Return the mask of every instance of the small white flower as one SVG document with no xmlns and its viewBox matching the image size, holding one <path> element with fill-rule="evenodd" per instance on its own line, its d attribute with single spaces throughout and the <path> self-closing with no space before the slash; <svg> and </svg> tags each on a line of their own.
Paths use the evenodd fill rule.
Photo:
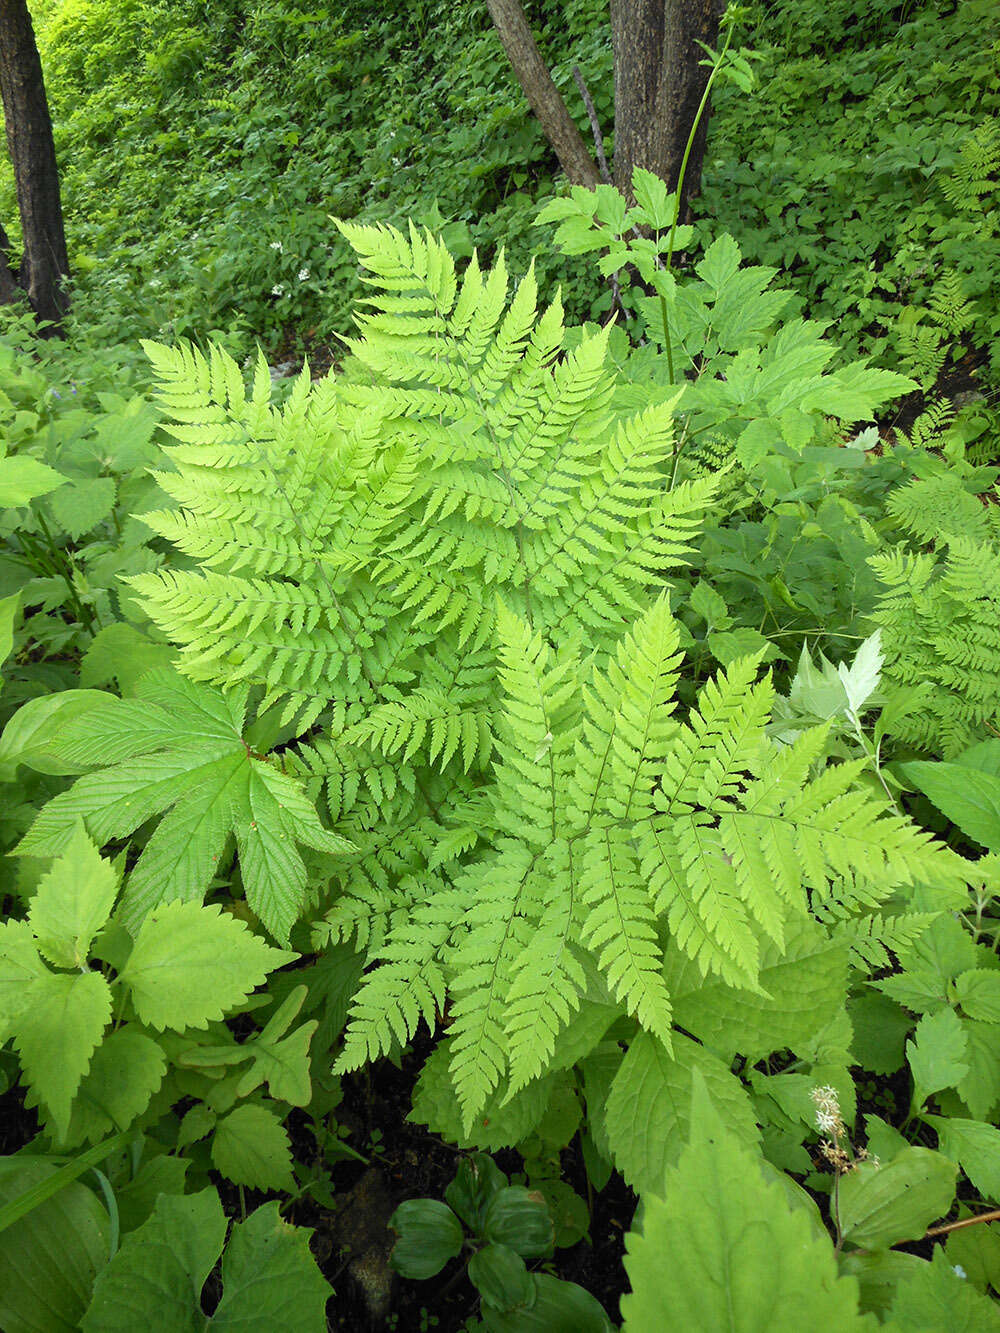
<svg viewBox="0 0 1000 1333">
<path fill-rule="evenodd" d="M 952 1270 L 953 1272 L 958 1278 L 963 1279 L 967 1278 L 967 1273 L 961 1265 L 953 1265 Z"/>
<path fill-rule="evenodd" d="M 816 1124 L 819 1131 L 823 1133 L 830 1133 L 838 1130 L 840 1121 L 837 1114 L 817 1109 L 815 1116 Z"/>
<path fill-rule="evenodd" d="M 279 253 L 283 253 L 283 243 L 279 240 L 270 242 L 270 248 L 275 251 Z"/>
<path fill-rule="evenodd" d="M 271 290 L 272 296 L 280 297 L 285 294 L 285 290 L 283 286 L 279 284 L 274 285 Z"/>
<path fill-rule="evenodd" d="M 298 271 L 297 277 L 299 282 L 305 282 L 309 280 L 310 276 L 310 272 L 307 268 L 303 268 Z"/>
</svg>

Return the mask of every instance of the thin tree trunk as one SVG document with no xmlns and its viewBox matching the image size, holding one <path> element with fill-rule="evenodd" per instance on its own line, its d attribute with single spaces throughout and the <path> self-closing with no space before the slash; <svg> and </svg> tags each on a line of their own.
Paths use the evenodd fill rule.
<svg viewBox="0 0 1000 1333">
<path fill-rule="evenodd" d="M 26 0 L 0 0 L 0 86 L 8 146 L 14 172 L 23 238 L 23 252 L 16 283 L 23 289 L 38 317 L 58 327 L 69 303 L 62 284 L 69 272 L 54 143 L 40 60 Z M 4 299 L 5 279 L 12 276 L 4 258 L 0 276 L 0 300 Z"/>
<path fill-rule="evenodd" d="M 531 107 L 569 180 L 592 189 L 599 183 L 599 173 L 580 133 L 540 54 L 519 0 L 487 0 L 488 7 L 510 62 Z"/>
<path fill-rule="evenodd" d="M 717 0 L 609 0 L 614 54 L 615 116 L 614 174 L 617 187 L 630 198 L 632 173 L 637 165 L 665 179 L 671 189 L 676 189 L 683 154 L 710 71 L 698 65 L 705 56 L 697 41 L 715 47 L 720 15 Z M 681 215 L 686 216 L 688 199 L 699 192 L 708 118 L 706 107 L 688 162 L 682 194 Z"/>
</svg>

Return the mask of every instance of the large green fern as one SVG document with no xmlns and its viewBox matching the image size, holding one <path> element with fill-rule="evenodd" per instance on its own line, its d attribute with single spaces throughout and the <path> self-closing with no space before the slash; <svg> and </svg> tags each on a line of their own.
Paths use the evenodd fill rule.
<svg viewBox="0 0 1000 1333">
<path fill-rule="evenodd" d="M 157 480 L 175 504 L 145 518 L 185 556 L 171 568 L 130 579 L 133 591 L 180 652 L 180 669 L 194 680 L 280 710 L 281 766 L 326 804 L 337 842 L 303 823 L 295 835 L 316 848 L 314 888 L 326 898 L 315 941 L 353 940 L 372 966 L 355 1000 L 339 1069 L 354 1069 L 446 1017 L 446 1057 L 467 1130 L 481 1108 L 526 1095 L 568 1046 L 585 1056 L 617 1011 L 641 1037 L 624 1079 L 646 1060 L 669 1072 L 715 1059 L 672 1029 L 678 967 L 766 1005 L 765 966 L 807 928 L 870 951 L 873 913 L 910 883 L 954 880 L 949 856 L 872 796 L 853 764 L 826 766 L 823 729 L 782 750 L 765 738 L 772 693 L 756 659 L 739 659 L 706 687 L 685 719 L 674 714 L 680 642 L 665 577 L 682 559 L 716 488 L 712 473 L 673 486 L 675 395 L 636 410 L 616 390 L 605 330 L 567 340 L 558 299 L 540 313 L 531 271 L 510 297 L 502 255 L 488 273 L 473 260 L 460 281 L 445 247 L 428 234 L 343 224 L 374 290 L 344 373 L 312 386 L 304 374 L 281 409 L 271 405 L 269 377 L 261 361 L 249 393 L 228 356 L 149 346 L 175 443 Z M 689 983 L 685 1030 L 701 1031 Z M 811 376 L 825 384 L 810 331 Z"/>
</svg>

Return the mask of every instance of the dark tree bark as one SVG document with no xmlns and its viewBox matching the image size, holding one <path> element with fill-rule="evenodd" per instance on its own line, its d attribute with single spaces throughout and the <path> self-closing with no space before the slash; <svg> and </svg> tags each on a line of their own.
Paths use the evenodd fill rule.
<svg viewBox="0 0 1000 1333">
<path fill-rule="evenodd" d="M 706 56 L 697 41 L 715 48 L 720 18 L 717 0 L 609 0 L 614 51 L 615 123 L 614 173 L 616 186 L 629 196 L 633 170 L 637 165 L 665 179 L 671 190 L 676 189 L 685 148 L 710 72 L 698 64 Z M 685 214 L 687 200 L 699 191 L 709 115 L 707 106 L 691 148 L 682 190 L 681 213 Z"/>
<path fill-rule="evenodd" d="M 532 109 L 555 152 L 564 171 L 572 183 L 594 188 L 599 180 L 598 171 L 580 133 L 551 77 L 538 49 L 519 0 L 487 0 L 488 7 L 510 62 Z"/>
<path fill-rule="evenodd" d="M 714 48 L 719 30 L 720 0 L 609 0 L 614 53 L 615 114 L 614 176 L 616 185 L 630 198 L 632 171 L 638 165 L 665 179 L 672 190 L 676 188 L 685 148 L 710 72 L 698 64 L 705 57 L 698 40 Z M 487 0 L 489 10 L 520 84 L 570 181 L 593 188 L 601 177 L 539 53 L 519 0 Z M 708 121 L 707 106 L 690 153 L 682 191 L 681 212 L 686 213 L 686 201 L 699 190 Z"/>
<path fill-rule="evenodd" d="M 23 236 L 23 252 L 16 277 L 7 264 L 7 234 L 0 235 L 0 301 L 11 299 L 20 287 L 41 321 L 51 321 L 56 332 L 69 303 L 62 284 L 69 273 L 54 143 L 41 66 L 30 15 L 25 0 L 0 0 L 0 86 L 8 147 L 13 167 Z"/>
</svg>

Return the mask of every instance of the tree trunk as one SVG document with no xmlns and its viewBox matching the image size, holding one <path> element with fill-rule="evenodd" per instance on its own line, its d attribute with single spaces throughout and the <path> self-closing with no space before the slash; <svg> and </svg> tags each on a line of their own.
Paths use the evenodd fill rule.
<svg viewBox="0 0 1000 1333">
<path fill-rule="evenodd" d="M 487 0 L 488 7 L 510 62 L 531 107 L 569 180 L 573 183 L 593 189 L 599 181 L 598 171 L 576 124 L 569 114 L 561 95 L 555 86 L 539 51 L 519 0 Z"/>
<path fill-rule="evenodd" d="M 9 152 L 13 166 L 23 238 L 23 252 L 16 279 L 40 320 L 51 321 L 56 332 L 69 303 L 61 282 L 69 274 L 55 151 L 42 71 L 31 20 L 25 0 L 0 0 L 0 86 Z M 0 254 L 0 301 L 11 284 L 12 276 L 4 255 Z M 7 239 L 4 233 L 0 246 L 1 252 Z"/>
<path fill-rule="evenodd" d="M 715 48 L 720 16 L 717 0 L 609 0 L 614 53 L 615 118 L 614 171 L 616 185 L 630 199 L 633 168 L 639 166 L 665 179 L 671 190 L 676 189 L 685 148 L 710 72 L 697 63 L 706 58 L 697 40 Z M 688 199 L 699 192 L 708 121 L 707 106 L 691 149 L 682 190 L 681 217 L 686 217 Z"/>
</svg>

